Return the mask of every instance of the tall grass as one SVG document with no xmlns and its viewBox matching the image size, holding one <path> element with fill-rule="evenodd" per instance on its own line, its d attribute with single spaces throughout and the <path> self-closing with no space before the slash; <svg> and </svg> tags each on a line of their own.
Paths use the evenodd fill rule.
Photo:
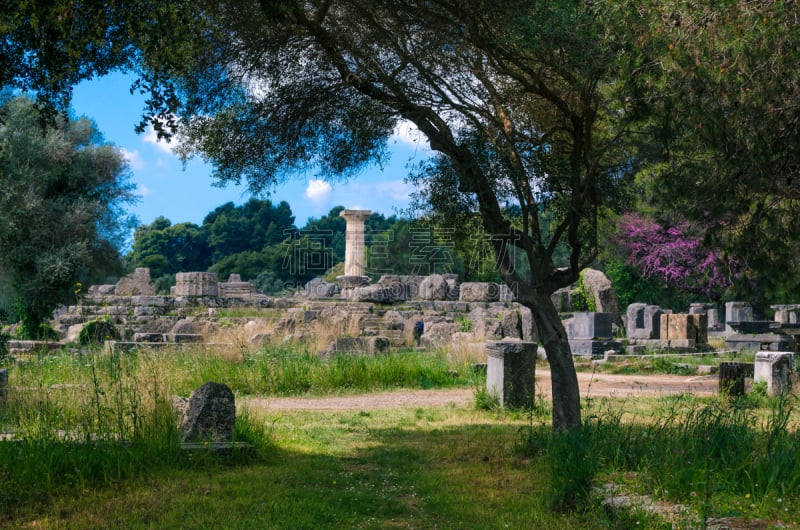
<svg viewBox="0 0 800 530">
<path fill-rule="evenodd" d="M 86 355 L 67 354 L 35 357 L 24 364 L 11 366 L 9 399 L 0 408 L 0 432 L 10 433 L 10 440 L 0 441 L 0 514 L 11 514 L 16 507 L 40 503 L 61 495 L 74 495 L 88 488 L 106 485 L 155 471 L 197 465 L 198 459 L 188 459 L 181 450 L 176 414 L 171 403 L 169 380 L 145 360 L 134 355 L 113 355 L 92 350 Z M 235 432 L 238 439 L 257 443 L 256 453 L 263 452 L 268 439 L 258 432 L 265 430 L 246 415 L 237 419 Z"/>
<path fill-rule="evenodd" d="M 586 508 L 591 498 L 591 489 L 601 476 L 607 478 L 635 471 L 639 489 L 676 502 L 694 502 L 702 515 L 736 505 L 731 499 L 745 499 L 756 504 L 767 498 L 800 501 L 800 433 L 790 423 L 794 397 L 782 396 L 770 401 L 771 409 L 765 416 L 757 414 L 748 398 L 730 401 L 718 399 L 703 401 L 691 396 L 666 398 L 651 418 L 623 421 L 620 409 L 589 411 L 581 427 L 565 432 L 553 432 L 545 426 L 531 428 L 526 439 L 526 452 L 543 455 L 548 459 L 550 472 L 550 504 L 555 509 L 563 511 Z"/>
</svg>

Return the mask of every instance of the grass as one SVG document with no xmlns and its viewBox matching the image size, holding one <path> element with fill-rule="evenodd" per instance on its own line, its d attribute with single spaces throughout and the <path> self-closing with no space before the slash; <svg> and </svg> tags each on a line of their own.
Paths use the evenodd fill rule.
<svg viewBox="0 0 800 530">
<path fill-rule="evenodd" d="M 0 526 L 167 528 L 642 528 L 702 527 L 709 517 L 738 517 L 749 524 L 757 518 L 795 528 L 800 522 L 800 438 L 795 398 L 750 395 L 735 401 L 687 396 L 625 400 L 593 400 L 584 405 L 584 426 L 568 433 L 553 433 L 541 398 L 533 410 L 507 411 L 477 391 L 475 407 L 404 408 L 340 412 L 279 412 L 251 408 L 240 398 L 235 438 L 253 443 L 256 451 L 218 458 L 204 451 L 180 452 L 169 395 L 187 392 L 209 379 L 225 382 L 241 396 L 366 392 L 385 388 L 466 385 L 482 388 L 465 359 L 440 352 L 424 355 L 412 351 L 372 358 L 343 355 L 326 361 L 288 347 L 270 347 L 253 354 L 196 351 L 40 356 L 11 367 L 12 397 L 0 413 L 0 430 L 14 430 L 21 442 L 0 442 Z M 686 505 L 685 514 L 667 517 L 636 510 L 615 510 L 600 506 L 596 487 L 613 483 L 619 494 L 644 495 L 670 505 Z"/>
<path fill-rule="evenodd" d="M 666 352 L 649 355 L 630 356 L 629 358 L 612 362 L 595 364 L 590 361 L 576 360 L 576 371 L 595 371 L 599 373 L 622 374 L 657 374 L 692 375 L 698 373 L 698 367 L 705 365 L 718 365 L 723 362 L 735 361 L 740 362 L 754 362 L 754 352 L 734 352 L 703 354 L 678 354 Z"/>
</svg>

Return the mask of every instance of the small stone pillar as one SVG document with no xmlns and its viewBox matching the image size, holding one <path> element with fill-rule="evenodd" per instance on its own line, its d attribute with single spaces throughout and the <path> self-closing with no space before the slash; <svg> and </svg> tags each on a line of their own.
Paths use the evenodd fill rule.
<svg viewBox="0 0 800 530">
<path fill-rule="evenodd" d="M 487 392 L 497 395 L 501 406 L 516 407 L 530 406 L 534 403 L 535 391 L 535 368 L 537 357 L 537 344 L 533 342 L 515 341 L 488 341 L 486 347 L 488 360 L 487 367 Z"/>
<path fill-rule="evenodd" d="M 796 370 L 794 353 L 788 352 L 759 351 L 756 355 L 755 359 L 754 376 L 754 382 L 762 381 L 766 381 L 768 394 L 774 396 L 790 392 L 795 374 Z"/>
<path fill-rule="evenodd" d="M 732 335 L 736 331 L 728 324 L 731 322 L 748 322 L 754 320 L 752 307 L 749 303 L 738 301 L 725 302 L 725 332 Z"/>
<path fill-rule="evenodd" d="M 368 210 L 344 210 L 339 214 L 346 220 L 345 249 L 345 268 L 344 275 L 336 278 L 345 290 L 365 285 L 370 281 L 365 275 L 365 230 L 364 221 L 373 213 Z"/>
<path fill-rule="evenodd" d="M 7 369 L 0 369 L 0 406 L 4 405 L 7 398 L 8 378 L 8 373 Z"/>
</svg>

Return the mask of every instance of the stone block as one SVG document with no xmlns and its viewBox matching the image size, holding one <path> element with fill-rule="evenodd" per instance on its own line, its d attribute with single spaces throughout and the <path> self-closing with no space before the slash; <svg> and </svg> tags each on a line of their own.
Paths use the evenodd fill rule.
<svg viewBox="0 0 800 530">
<path fill-rule="evenodd" d="M 0 369 L 0 406 L 4 405 L 7 399 L 8 393 L 8 369 Z"/>
<path fill-rule="evenodd" d="M 595 358 L 603 358 L 606 352 L 611 351 L 622 353 L 622 345 L 619 341 L 605 340 L 579 339 L 571 339 L 569 342 L 572 354 L 575 355 L 589 355 Z"/>
<path fill-rule="evenodd" d="M 694 341 L 697 335 L 693 316 L 686 314 L 667 314 L 661 315 L 660 322 L 660 340 L 664 341 L 683 340 L 690 339 Z"/>
<path fill-rule="evenodd" d="M 694 349 L 696 346 L 696 341 L 693 339 L 670 339 L 667 343 L 670 348 L 690 349 Z"/>
<path fill-rule="evenodd" d="M 358 337 L 341 337 L 334 341 L 331 346 L 331 350 L 336 352 L 351 353 L 365 353 L 369 351 L 368 344 L 365 339 Z"/>
<path fill-rule="evenodd" d="M 164 342 L 164 335 L 160 333 L 141 333 L 134 333 L 133 338 L 134 342 L 159 343 Z"/>
<path fill-rule="evenodd" d="M 703 313 L 691 314 L 689 316 L 692 320 L 695 333 L 695 339 L 696 344 L 708 344 L 708 316 L 704 311 Z"/>
<path fill-rule="evenodd" d="M 338 285 L 327 282 L 321 278 L 316 278 L 305 284 L 305 296 L 310 299 L 329 298 L 336 296 L 340 293 L 340 289 Z"/>
<path fill-rule="evenodd" d="M 177 297 L 194 296 L 219 296 L 219 283 L 217 274 L 210 272 L 186 272 L 186 273 L 176 273 L 176 285 L 171 288 L 170 294 Z"/>
<path fill-rule="evenodd" d="M 499 284 L 491 282 L 467 282 L 461 284 L 459 297 L 460 301 L 471 302 L 494 302 L 499 301 L 500 295 Z"/>
<path fill-rule="evenodd" d="M 600 313 L 607 313 L 611 315 L 612 322 L 617 323 L 621 323 L 621 318 L 618 299 L 610 281 L 606 275 L 601 271 L 589 268 L 580 272 L 585 293 L 593 297 L 594 303 L 594 308 Z"/>
<path fill-rule="evenodd" d="M 537 356 L 537 344 L 532 342 L 514 341 L 491 341 L 486 343 L 487 359 L 487 391 L 496 395 L 501 406 L 516 407 L 532 406 L 535 396 L 535 371 Z"/>
<path fill-rule="evenodd" d="M 382 336 L 375 336 L 369 338 L 367 342 L 368 344 L 368 350 L 372 355 L 387 353 L 391 344 L 391 342 L 389 338 Z"/>
<path fill-rule="evenodd" d="M 353 289 L 351 297 L 354 301 L 361 302 L 367 302 L 387 304 L 395 302 L 394 295 L 391 288 L 388 288 L 378 284 L 361 287 Z"/>
<path fill-rule="evenodd" d="M 151 281 L 149 268 L 137 268 L 133 273 L 124 277 L 118 281 L 115 287 L 114 294 L 120 296 L 151 295 L 156 295 L 155 284 Z"/>
<path fill-rule="evenodd" d="M 730 333 L 734 333 L 734 329 L 728 325 L 731 322 L 745 322 L 754 320 L 752 307 L 749 303 L 738 301 L 725 302 L 725 314 L 726 332 Z"/>
<path fill-rule="evenodd" d="M 607 313 L 577 312 L 573 316 L 568 335 L 570 339 L 611 339 L 612 335 L 612 315 Z"/>
<path fill-rule="evenodd" d="M 629 305 L 626 312 L 626 336 L 630 339 L 658 339 L 660 336 L 660 327 L 662 311 L 659 306 L 637 303 Z"/>
<path fill-rule="evenodd" d="M 755 358 L 754 377 L 754 382 L 763 381 L 767 382 L 767 390 L 769 395 L 774 396 L 791 392 L 793 382 L 796 377 L 796 370 L 795 357 L 793 352 L 758 351 Z"/>
<path fill-rule="evenodd" d="M 182 441 L 204 441 L 217 442 L 232 441 L 236 416 L 234 396 L 230 388 L 223 384 L 213 382 L 209 382 L 192 392 L 185 404 L 177 403 L 176 409 L 182 413 L 180 428 Z"/>
<path fill-rule="evenodd" d="M 419 285 L 419 291 L 418 295 L 421 299 L 428 300 L 447 300 L 448 286 L 447 282 L 443 276 L 438 274 L 433 274 L 424 278 Z"/>
<path fill-rule="evenodd" d="M 167 341 L 167 342 L 179 344 L 183 344 L 202 343 L 204 339 L 202 335 L 198 334 L 188 334 L 168 333 L 164 335 Z"/>
</svg>

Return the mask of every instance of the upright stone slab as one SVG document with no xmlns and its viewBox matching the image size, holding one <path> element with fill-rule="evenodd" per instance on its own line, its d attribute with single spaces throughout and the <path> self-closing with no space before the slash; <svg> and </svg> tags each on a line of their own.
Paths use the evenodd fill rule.
<svg viewBox="0 0 800 530">
<path fill-rule="evenodd" d="M 578 312 L 573 315 L 570 338 L 573 339 L 611 339 L 612 335 L 612 315 L 608 313 Z"/>
<path fill-rule="evenodd" d="M 151 280 L 149 268 L 136 268 L 133 273 L 120 279 L 115 286 L 114 294 L 120 296 L 156 295 L 155 285 Z"/>
<path fill-rule="evenodd" d="M 186 273 L 176 273 L 176 285 L 170 289 L 171 296 L 219 296 L 219 285 L 217 273 L 207 272 L 186 272 Z"/>
<path fill-rule="evenodd" d="M 230 388 L 223 384 L 212 382 L 207 382 L 191 394 L 186 404 L 181 424 L 182 441 L 186 442 L 191 441 L 232 442 L 235 422 L 235 398 Z"/>
<path fill-rule="evenodd" d="M 0 406 L 4 405 L 7 399 L 8 387 L 8 373 L 7 369 L 0 369 Z"/>
<path fill-rule="evenodd" d="M 796 304 L 781 304 L 769 306 L 775 311 L 774 320 L 784 325 L 794 325 L 800 323 L 800 319 L 798 317 L 798 313 L 800 313 L 800 305 Z"/>
<path fill-rule="evenodd" d="M 767 390 L 769 395 L 775 396 L 792 391 L 792 383 L 796 373 L 796 369 L 794 353 L 788 352 L 759 351 L 755 356 L 754 382 L 763 381 L 767 382 Z"/>
<path fill-rule="evenodd" d="M 662 311 L 659 306 L 636 303 L 628 306 L 626 313 L 626 336 L 630 339 L 643 339 L 648 340 L 660 338 L 660 323 Z"/>
<path fill-rule="evenodd" d="M 607 350 L 621 351 L 622 346 L 619 342 L 611 340 L 612 334 L 612 315 L 608 313 L 579 312 L 574 314 L 567 328 L 569 343 L 573 355 L 590 355 L 594 357 L 602 357 Z"/>
<path fill-rule="evenodd" d="M 697 343 L 698 335 L 696 326 L 696 322 L 706 325 L 705 315 L 675 314 L 666 314 L 661 316 L 660 336 L 660 340 L 665 341 L 669 341 L 670 346 L 676 347 L 693 348 Z"/>
<path fill-rule="evenodd" d="M 731 322 L 748 322 L 754 320 L 752 307 L 749 303 L 738 301 L 734 301 L 725 303 L 725 331 L 730 334 L 735 333 L 735 330 L 728 324 Z"/>
<path fill-rule="evenodd" d="M 513 341 L 491 341 L 486 343 L 487 357 L 487 392 L 497 395 L 500 405 L 512 408 L 528 406 L 533 404 L 535 396 L 535 370 L 537 355 L 537 344 L 533 342 Z"/>
</svg>

